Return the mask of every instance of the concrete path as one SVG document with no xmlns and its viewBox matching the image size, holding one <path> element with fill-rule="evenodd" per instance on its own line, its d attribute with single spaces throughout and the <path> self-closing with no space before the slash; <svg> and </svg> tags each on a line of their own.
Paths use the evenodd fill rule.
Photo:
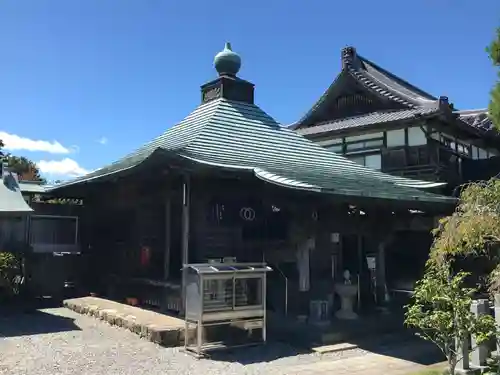
<svg viewBox="0 0 500 375">
<path fill-rule="evenodd" d="M 333 375 L 403 375 L 410 375 L 414 373 L 425 369 L 428 365 L 418 363 L 413 361 L 376 353 L 367 353 L 366 355 L 349 358 L 343 360 L 331 362 L 325 361 L 303 365 L 296 366 L 289 369 L 288 375 Z M 421 355 L 425 357 L 425 350 L 416 355 Z"/>
</svg>

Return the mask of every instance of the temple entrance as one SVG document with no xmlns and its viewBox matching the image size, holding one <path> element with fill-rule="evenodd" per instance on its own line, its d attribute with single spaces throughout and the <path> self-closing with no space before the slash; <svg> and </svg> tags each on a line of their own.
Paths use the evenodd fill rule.
<svg viewBox="0 0 500 375">
<path fill-rule="evenodd" d="M 358 312 L 367 312 L 371 310 L 375 307 L 374 288 L 373 282 L 374 278 L 376 264 L 373 259 L 376 259 L 376 248 L 372 248 L 371 244 L 368 238 L 357 234 L 347 234 L 342 236 L 342 249 L 341 253 L 342 265 L 342 274 L 339 279 L 343 280 L 343 274 L 346 269 L 350 274 L 351 283 L 358 285 L 358 292 L 356 304 Z"/>
</svg>

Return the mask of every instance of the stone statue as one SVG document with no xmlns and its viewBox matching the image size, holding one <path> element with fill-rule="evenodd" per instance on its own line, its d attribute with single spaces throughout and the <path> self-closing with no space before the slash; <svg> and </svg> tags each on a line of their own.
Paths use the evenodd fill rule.
<svg viewBox="0 0 500 375">
<path fill-rule="evenodd" d="M 343 273 L 344 283 L 344 284 L 348 285 L 352 284 L 350 271 L 347 269 L 345 269 Z"/>
</svg>

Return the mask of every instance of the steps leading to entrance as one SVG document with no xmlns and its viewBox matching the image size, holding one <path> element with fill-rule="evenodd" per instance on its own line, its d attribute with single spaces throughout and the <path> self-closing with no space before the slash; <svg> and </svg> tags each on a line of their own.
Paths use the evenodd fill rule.
<svg viewBox="0 0 500 375">
<path fill-rule="evenodd" d="M 368 316 L 363 316 L 359 319 L 354 321 L 347 321 L 333 320 L 330 325 L 322 326 L 299 322 L 296 319 L 270 314 L 268 322 L 268 329 L 270 337 L 291 343 L 295 345 L 308 348 L 326 346 L 341 343 L 347 343 L 355 344 L 359 341 L 365 341 L 372 338 L 382 338 L 387 341 L 390 340 L 398 341 L 405 337 L 411 337 L 414 335 L 404 327 L 402 317 L 395 315 L 386 315 L 382 316 L 377 314 Z"/>
</svg>

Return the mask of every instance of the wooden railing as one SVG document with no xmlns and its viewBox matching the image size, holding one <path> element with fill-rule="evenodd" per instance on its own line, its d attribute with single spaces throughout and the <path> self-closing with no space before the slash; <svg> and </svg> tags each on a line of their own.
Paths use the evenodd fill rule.
<svg viewBox="0 0 500 375">
<path fill-rule="evenodd" d="M 457 179 L 459 175 L 455 172 L 449 166 L 442 164 L 438 165 L 423 165 L 409 166 L 398 168 L 383 168 L 382 171 L 389 174 L 409 178 L 418 179 L 430 181 L 437 181 L 448 182 Z"/>
</svg>

